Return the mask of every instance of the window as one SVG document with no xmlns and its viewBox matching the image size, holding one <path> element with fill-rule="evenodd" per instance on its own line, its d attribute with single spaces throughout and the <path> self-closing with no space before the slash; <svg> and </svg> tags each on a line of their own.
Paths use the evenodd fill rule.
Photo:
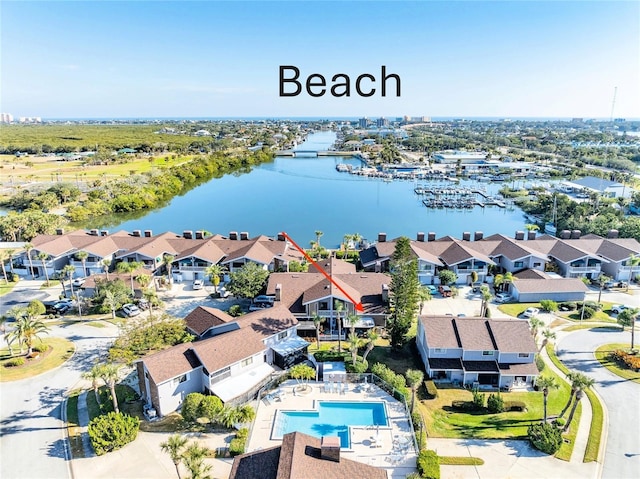
<svg viewBox="0 0 640 479">
<path fill-rule="evenodd" d="M 528 358 L 530 356 L 529 353 L 518 353 L 518 357 L 521 358 Z"/>
<path fill-rule="evenodd" d="M 211 384 L 216 383 L 221 381 L 231 376 L 230 369 L 230 367 L 226 367 L 211 374 L 210 378 Z"/>
<path fill-rule="evenodd" d="M 522 268 L 524 266 L 524 262 L 522 261 L 518 261 L 514 262 L 514 267 L 517 268 Z"/>
<path fill-rule="evenodd" d="M 539 262 L 534 262 L 533 266 L 534 268 L 542 266 L 541 265 L 541 263 Z"/>
<path fill-rule="evenodd" d="M 186 382 L 188 379 L 188 374 L 184 374 L 180 376 L 173 379 L 173 385 L 174 387 L 181 383 Z"/>
<path fill-rule="evenodd" d="M 251 357 L 246 359 L 245 359 L 241 361 L 241 367 L 245 367 L 253 363 L 253 357 Z"/>
<path fill-rule="evenodd" d="M 494 355 L 494 351 L 484 351 L 482 352 L 483 356 L 492 356 Z"/>
<path fill-rule="evenodd" d="M 280 340 L 285 339 L 288 335 L 288 331 L 285 331 L 278 334 L 277 339 Z"/>
<path fill-rule="evenodd" d="M 440 348 L 434 348 L 434 353 L 439 354 L 446 353 L 446 349 Z"/>
</svg>

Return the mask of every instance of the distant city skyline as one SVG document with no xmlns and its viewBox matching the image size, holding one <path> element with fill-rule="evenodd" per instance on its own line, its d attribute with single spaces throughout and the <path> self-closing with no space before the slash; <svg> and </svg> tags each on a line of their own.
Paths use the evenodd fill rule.
<svg viewBox="0 0 640 479">
<path fill-rule="evenodd" d="M 17 117 L 70 118 L 339 117 L 395 118 L 404 116 L 526 118 L 640 118 L 640 3 L 628 1 L 552 2 L 548 1 L 352 2 L 225 2 L 215 1 L 193 2 L 114 1 L 24 2 L 3 2 L 1 21 L 2 56 L 0 109 Z M 402 96 L 334 98 L 326 95 L 317 99 L 304 94 L 290 98 L 278 96 L 279 65 L 296 65 L 304 76 L 318 72 L 329 79 L 339 72 L 354 78 L 363 73 L 379 75 L 382 64 L 402 79 Z"/>
</svg>

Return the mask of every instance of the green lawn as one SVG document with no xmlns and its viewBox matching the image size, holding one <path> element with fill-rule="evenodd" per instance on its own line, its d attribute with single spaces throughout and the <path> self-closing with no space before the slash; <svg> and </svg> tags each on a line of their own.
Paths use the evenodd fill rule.
<svg viewBox="0 0 640 479">
<path fill-rule="evenodd" d="M 7 367 L 4 365 L 9 361 L 11 357 L 7 348 L 0 349 L 0 382 L 20 380 L 38 375 L 59 366 L 69 359 L 75 350 L 74 344 L 66 339 L 52 337 L 43 339 L 43 343 L 49 347 L 48 351 L 41 353 L 38 359 L 31 359 L 26 361 L 23 366 Z"/>
<path fill-rule="evenodd" d="M 540 303 L 535 303 L 509 303 L 499 304 L 498 309 L 502 312 L 513 317 L 517 317 L 523 312 L 530 307 L 535 307 L 541 310 Z"/>
<path fill-rule="evenodd" d="M 3 278 L 1 281 L 0 279 L 0 296 L 1 296 L 10 292 L 18 283 L 16 282 L 10 282 L 6 283 Z"/>
<path fill-rule="evenodd" d="M 604 326 L 595 326 L 592 324 L 576 324 L 562 329 L 563 332 L 570 332 L 574 331 L 587 329 L 595 331 L 600 331 L 598 330 L 606 331 L 610 331 L 613 329 L 620 329 L 613 326 L 612 327 Z"/>
<path fill-rule="evenodd" d="M 78 413 L 78 409 L 77 409 L 79 390 L 75 390 L 70 394 L 67 400 L 67 427 L 69 440 L 72 456 L 74 458 L 80 458 L 84 457 L 84 449 L 82 444 L 81 433 L 79 426 Z"/>
<path fill-rule="evenodd" d="M 612 359 L 609 354 L 611 352 L 619 349 L 627 351 L 630 349 L 630 343 L 614 343 L 601 346 L 595 351 L 595 355 L 599 362 L 611 372 L 624 379 L 640 384 L 640 372 L 636 372 Z"/>
</svg>

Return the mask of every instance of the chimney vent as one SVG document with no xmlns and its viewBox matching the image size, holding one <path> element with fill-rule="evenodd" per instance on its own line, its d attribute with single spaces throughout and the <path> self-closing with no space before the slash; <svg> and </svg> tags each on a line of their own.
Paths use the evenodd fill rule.
<svg viewBox="0 0 640 479">
<path fill-rule="evenodd" d="M 100 232 L 101 236 L 108 236 L 109 232 L 108 230 L 103 230 Z"/>
<path fill-rule="evenodd" d="M 382 299 L 384 302 L 388 302 L 389 300 L 389 288 L 387 284 L 382 284 Z"/>
<path fill-rule="evenodd" d="M 321 444 L 321 459 L 334 462 L 340 462 L 340 438 L 337 436 L 326 436 L 322 437 Z"/>
<path fill-rule="evenodd" d="M 386 233 L 382 233 L 382 232 L 378 234 L 378 242 L 386 242 Z"/>
<path fill-rule="evenodd" d="M 243 240 L 249 240 L 249 233 L 247 232 L 241 232 L 240 235 L 240 239 Z"/>
<path fill-rule="evenodd" d="M 424 242 L 425 240 L 425 233 L 423 232 L 418 232 L 417 235 L 417 241 L 420 242 Z"/>
<path fill-rule="evenodd" d="M 278 233 L 277 237 L 277 241 L 285 241 L 285 237 L 282 233 Z"/>
<path fill-rule="evenodd" d="M 434 232 L 429 232 L 427 236 L 427 241 L 430 242 L 435 241 L 436 237 L 436 233 Z"/>
<path fill-rule="evenodd" d="M 152 236 L 152 230 L 145 230 L 144 233 L 144 237 L 151 238 Z"/>
<path fill-rule="evenodd" d="M 569 230 L 562 230 L 560 236 L 561 239 L 569 239 L 571 235 L 571 231 Z"/>
<path fill-rule="evenodd" d="M 229 239 L 232 240 L 237 240 L 238 238 L 238 233 L 234 231 L 233 231 L 229 233 Z"/>
<path fill-rule="evenodd" d="M 141 235 L 141 230 L 133 230 L 132 235 L 135 237 L 140 237 Z"/>
<path fill-rule="evenodd" d="M 515 235 L 515 239 L 518 240 L 524 240 L 524 231 L 516 231 Z"/>
<path fill-rule="evenodd" d="M 463 233 L 462 237 L 463 241 L 470 241 L 471 237 L 471 233 L 469 232 L 463 232 Z"/>
<path fill-rule="evenodd" d="M 571 239 L 579 239 L 581 235 L 581 231 L 579 230 L 572 230 L 571 233 Z"/>
<path fill-rule="evenodd" d="M 184 231 L 183 232 L 183 237 L 186 239 L 193 239 L 193 231 L 191 230 L 186 230 Z"/>
<path fill-rule="evenodd" d="M 474 234 L 474 241 L 478 241 L 483 239 L 483 232 L 481 231 L 476 231 Z"/>
<path fill-rule="evenodd" d="M 536 231 L 530 230 L 527 234 L 527 240 L 535 240 L 536 238 Z"/>
<path fill-rule="evenodd" d="M 275 289 L 275 301 L 281 301 L 282 285 L 279 283 L 277 283 Z"/>
<path fill-rule="evenodd" d="M 607 238 L 612 239 L 618 238 L 619 233 L 618 230 L 614 229 L 610 229 L 607 234 Z"/>
<path fill-rule="evenodd" d="M 94 236 L 98 236 L 99 232 L 99 230 L 97 229 L 91 229 L 90 231 L 90 235 Z"/>
<path fill-rule="evenodd" d="M 204 232 L 200 230 L 195 232 L 195 239 L 203 239 L 204 237 Z"/>
</svg>

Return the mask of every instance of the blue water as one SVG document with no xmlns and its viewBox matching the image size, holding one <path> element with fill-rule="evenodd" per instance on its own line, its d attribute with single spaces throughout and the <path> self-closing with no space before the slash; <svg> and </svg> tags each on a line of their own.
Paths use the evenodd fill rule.
<svg viewBox="0 0 640 479">
<path fill-rule="evenodd" d="M 321 244 L 326 247 L 338 247 L 346 234 L 357 233 L 370 240 L 375 240 L 379 232 L 386 232 L 388 238 L 405 235 L 415 239 L 417 232 L 435 232 L 438 237 L 446 235 L 461 237 L 464 231 L 482 231 L 487 235 L 500 232 L 510 236 L 525 226 L 524 214 L 518 209 L 507 210 L 496 207 L 476 208 L 464 211 L 429 209 L 422 205 L 421 198 L 414 193 L 415 184 L 410 181 L 385 182 L 380 179 L 368 178 L 337 172 L 335 167 L 339 162 L 360 166 L 360 160 L 338 157 L 278 157 L 272 163 L 264 164 L 244 174 L 230 174 L 218 179 L 214 179 L 172 200 L 167 206 L 141 215 L 136 219 L 115 215 L 106 222 L 102 217 L 86 227 L 93 228 L 140 230 L 150 229 L 155 233 L 170 231 L 180 234 L 185 230 L 204 230 L 225 235 L 232 231 L 248 231 L 251 237 L 260 234 L 274 236 L 285 230 L 301 247 L 307 247 L 315 237 L 315 230 L 322 231 Z M 298 148 L 304 150 L 327 150 L 336 138 L 334 132 L 320 132 L 312 135 Z M 503 184 L 482 183 L 493 195 Z"/>
<path fill-rule="evenodd" d="M 348 426 L 387 426 L 388 422 L 384 402 L 352 402 L 318 401 L 318 411 L 279 411 L 274 421 L 274 429 L 272 433 L 272 439 L 281 439 L 284 434 L 296 431 L 305 433 L 315 437 L 330 436 L 340 436 L 341 447 L 346 448 L 350 447 L 349 432 Z"/>
</svg>

